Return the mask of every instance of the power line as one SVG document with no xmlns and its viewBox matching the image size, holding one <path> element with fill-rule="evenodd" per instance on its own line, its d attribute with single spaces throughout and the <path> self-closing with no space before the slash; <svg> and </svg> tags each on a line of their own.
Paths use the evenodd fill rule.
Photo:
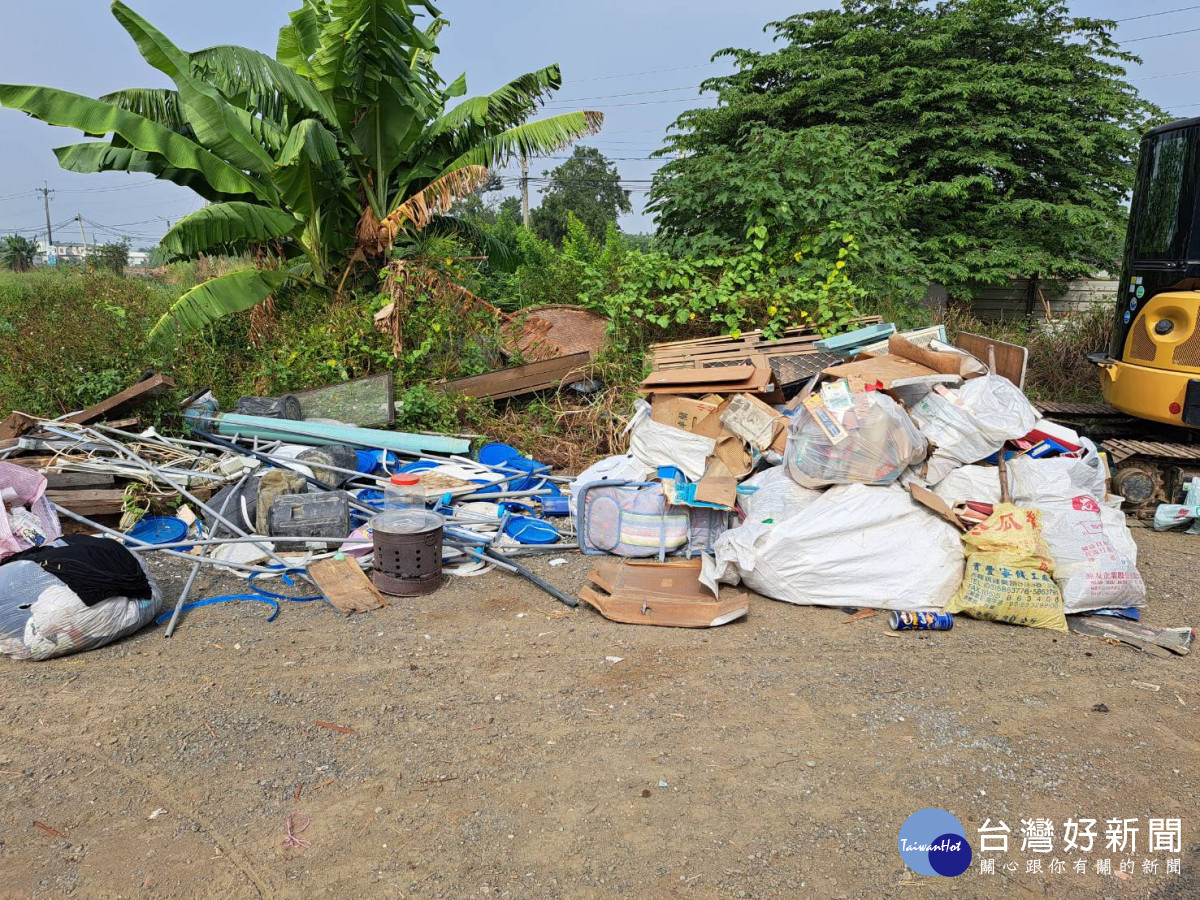
<svg viewBox="0 0 1200 900">
<path fill-rule="evenodd" d="M 685 90 L 699 90 L 701 85 L 689 85 L 673 88 L 657 89 L 615 94 L 576 98 L 560 98 L 556 97 L 550 102 L 563 103 L 567 103 L 582 102 L 592 100 L 619 98 Z"/>
<path fill-rule="evenodd" d="M 661 100 L 632 102 L 611 104 L 604 104 L 605 109 L 624 107 L 678 103 L 694 103 L 705 100 L 715 100 L 716 98 L 695 97 L 693 98 L 681 98 Z M 563 108 L 552 104 L 547 104 L 546 108 L 555 110 Z"/>
<path fill-rule="evenodd" d="M 1184 71 L 1142 77 L 1130 80 L 1137 82 L 1173 77 L 1195 74 L 1200 74 L 1200 70 L 1188 70 Z"/>
<path fill-rule="evenodd" d="M 1135 21 L 1136 20 L 1163 16 L 1186 11 L 1200 9 L 1200 5 L 1192 5 L 1158 12 L 1145 14 L 1129 17 L 1113 20 L 1119 22 Z"/>
<path fill-rule="evenodd" d="M 1189 29 L 1151 35 L 1125 40 L 1119 41 L 1119 43 L 1124 44 L 1132 43 L 1161 38 L 1178 36 L 1193 33 L 1200 32 L 1200 28 Z"/>
<path fill-rule="evenodd" d="M 619 73 L 580 79 L 570 79 L 570 83 L 582 83 L 654 74 L 687 70 L 707 67 L 713 65 L 712 61 L 704 63 L 677 67 L 665 68 L 635 72 Z"/>
</svg>

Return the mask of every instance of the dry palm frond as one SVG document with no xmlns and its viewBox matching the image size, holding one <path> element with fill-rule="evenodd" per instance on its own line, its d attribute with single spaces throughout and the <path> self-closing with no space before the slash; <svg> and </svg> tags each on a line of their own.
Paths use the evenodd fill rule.
<svg viewBox="0 0 1200 900">
<path fill-rule="evenodd" d="M 484 308 L 499 316 L 504 316 L 501 311 L 443 273 L 429 266 L 409 260 L 396 260 L 389 265 L 384 287 L 392 301 L 375 315 L 374 320 L 377 329 L 392 336 L 394 354 L 399 355 L 403 349 L 403 331 L 404 315 L 412 301 L 424 293 L 440 305 Z"/>
<path fill-rule="evenodd" d="M 257 349 L 262 347 L 274 333 L 277 323 L 275 295 L 271 294 L 265 300 L 250 309 L 250 323 L 248 339 L 251 346 Z"/>
<path fill-rule="evenodd" d="M 488 172 L 485 166 L 467 165 L 444 174 L 406 200 L 382 220 L 378 220 L 370 206 L 363 210 L 356 232 L 359 248 L 368 256 L 378 256 L 390 249 L 400 231 L 410 225 L 415 232 L 426 228 L 435 216 L 446 213 L 456 201 L 472 193 L 487 182 Z"/>
</svg>

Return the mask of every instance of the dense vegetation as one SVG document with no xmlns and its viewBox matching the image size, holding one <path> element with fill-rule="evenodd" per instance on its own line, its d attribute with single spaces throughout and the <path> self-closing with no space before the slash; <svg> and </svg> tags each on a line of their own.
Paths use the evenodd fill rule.
<svg viewBox="0 0 1200 900">
<path fill-rule="evenodd" d="M 792 245 L 825 221 L 839 221 L 861 233 L 865 274 L 937 282 L 964 296 L 975 283 L 999 283 L 1010 277 L 1070 278 L 1109 268 L 1120 258 L 1137 141 L 1147 126 L 1165 118 L 1163 111 L 1144 101 L 1125 79 L 1123 64 L 1136 60 L 1111 37 L 1116 23 L 1074 16 L 1061 0 L 846 0 L 840 9 L 805 12 L 767 26 L 780 47 L 770 52 L 730 49 L 717 54 L 735 62 L 736 73 L 705 82 L 721 105 L 684 112 L 666 143 L 678 156 L 659 170 L 653 194 L 663 246 L 680 253 L 696 244 L 725 250 L 738 247 L 748 221 L 761 221 L 782 246 Z"/>
<path fill-rule="evenodd" d="M 600 124 L 593 113 L 529 121 L 537 106 L 560 83 L 556 66 L 536 71 L 482 97 L 464 101 L 465 80 L 444 81 L 433 68 L 442 21 L 427 3 L 398 0 L 307 0 L 283 30 L 275 58 L 228 46 L 186 54 L 119 2 L 113 8 L 149 62 L 173 78 L 175 91 L 124 91 L 96 101 L 41 88 L 0 87 L 0 102 L 108 138 L 59 150 L 60 162 L 77 171 L 144 171 L 200 191 L 214 203 L 175 225 L 156 252 L 156 261 L 177 260 L 146 279 L 89 269 L 0 273 L 0 336 L 22 348 L 0 374 L 0 407 L 56 416 L 121 389 L 150 367 L 175 374 L 182 393 L 211 386 L 226 408 L 243 394 L 267 395 L 392 370 L 404 406 L 400 427 L 477 430 L 538 445 L 547 461 L 574 461 L 612 446 L 649 341 L 804 324 L 834 330 L 858 313 L 880 313 L 903 326 L 927 325 L 935 315 L 918 302 L 930 282 L 940 280 L 961 297 L 975 284 L 1029 274 L 1065 279 L 1109 266 L 1119 253 L 1133 141 L 1157 114 L 1121 78 L 1122 55 L 1102 22 L 1072 17 L 1052 0 L 847 0 L 842 9 L 802 14 L 771 26 L 783 45 L 771 54 L 730 51 L 739 71 L 709 83 L 724 103 L 683 114 L 667 146 L 683 152 L 662 167 L 653 194 L 656 235 L 624 235 L 616 221 L 629 206 L 615 167 L 596 149 L 581 148 L 547 173 L 530 229 L 490 166 L 516 154 L 541 155 Z M 553 303 L 581 303 L 609 320 L 610 346 L 595 368 L 609 389 L 591 398 L 546 397 L 500 407 L 449 397 L 427 387 L 434 380 L 488 371 L 505 364 L 499 312 Z M 1109 308 L 1045 330 L 1027 322 L 988 327 L 970 318 L 969 307 L 951 306 L 947 326 L 994 333 L 1030 346 L 1030 392 L 1060 399 L 1092 396 L 1097 381 L 1082 356 L 1106 344 Z M 385 115 L 409 128 L 380 145 L 368 139 Z M 385 333 L 375 327 L 375 314 L 389 303 Z M 106 265 L 121 270 L 121 248 L 113 247 Z M 13 247 L 11 268 L 20 269 L 25 248 Z M 367 10 L 395 12 L 381 25 Z M 431 14 L 420 29 L 415 9 Z"/>
</svg>

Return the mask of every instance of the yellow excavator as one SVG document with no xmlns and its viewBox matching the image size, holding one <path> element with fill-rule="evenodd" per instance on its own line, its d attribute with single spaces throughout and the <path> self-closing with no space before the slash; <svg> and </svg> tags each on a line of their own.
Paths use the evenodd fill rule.
<svg viewBox="0 0 1200 900">
<path fill-rule="evenodd" d="M 1108 352 L 1093 353 L 1088 358 L 1099 367 L 1103 396 L 1110 408 L 1141 421 L 1098 421 L 1100 431 L 1113 434 L 1103 440 L 1113 467 L 1113 488 L 1141 515 L 1151 514 L 1157 503 L 1174 501 L 1189 478 L 1200 477 L 1200 117 L 1156 127 L 1143 137 L 1127 235 L 1112 341 Z"/>
</svg>

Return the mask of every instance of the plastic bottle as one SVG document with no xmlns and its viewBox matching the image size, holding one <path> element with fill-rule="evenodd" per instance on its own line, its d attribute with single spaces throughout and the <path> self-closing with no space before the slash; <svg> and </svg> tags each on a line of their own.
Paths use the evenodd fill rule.
<svg viewBox="0 0 1200 900">
<path fill-rule="evenodd" d="M 391 477 L 390 482 L 385 488 L 383 506 L 383 512 L 408 512 L 421 513 L 425 511 L 425 504 L 424 495 L 420 486 L 420 478 L 415 474 L 396 474 Z"/>
</svg>

